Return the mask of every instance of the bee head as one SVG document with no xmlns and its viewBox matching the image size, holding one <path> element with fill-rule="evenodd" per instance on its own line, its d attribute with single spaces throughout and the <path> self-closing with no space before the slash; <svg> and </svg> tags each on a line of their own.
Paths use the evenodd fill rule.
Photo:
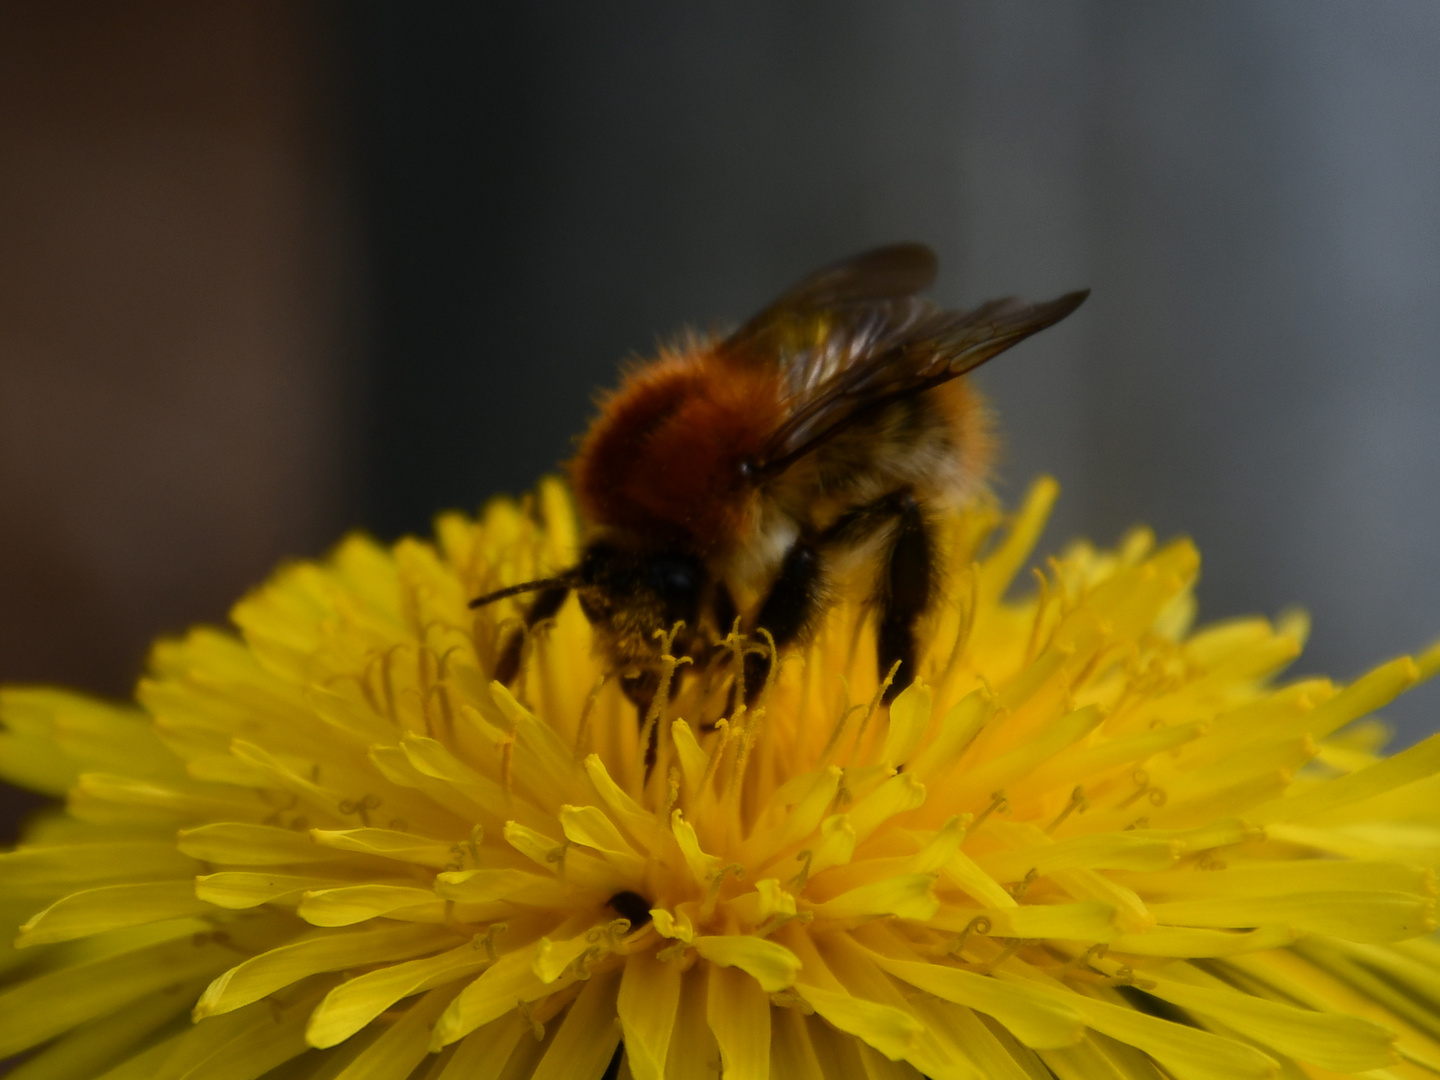
<svg viewBox="0 0 1440 1080">
<path fill-rule="evenodd" d="M 610 640 L 618 655 L 635 661 L 656 655 L 656 632 L 668 632 L 678 621 L 694 628 L 709 575 L 701 558 L 682 549 L 634 550 L 606 541 L 591 542 L 573 573 L 573 585 L 585 615 L 601 634 Z"/>
</svg>

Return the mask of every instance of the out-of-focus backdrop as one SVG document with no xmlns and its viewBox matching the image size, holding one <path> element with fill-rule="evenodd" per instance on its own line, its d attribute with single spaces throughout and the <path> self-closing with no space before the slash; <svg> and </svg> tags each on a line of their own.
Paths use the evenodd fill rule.
<svg viewBox="0 0 1440 1080">
<path fill-rule="evenodd" d="M 942 255 L 938 298 L 956 306 L 1011 292 L 1039 298 L 1087 284 L 1095 295 L 1077 315 L 978 375 L 1004 422 L 1004 496 L 1048 470 L 1066 487 L 1048 544 L 1078 533 L 1109 543 L 1136 521 L 1197 538 L 1206 561 L 1200 596 L 1207 617 L 1308 607 L 1316 622 L 1302 669 L 1346 677 L 1440 635 L 1440 5 L 1266 0 L 1178 6 L 1099 0 L 885 4 L 588 5 L 217 0 L 0 6 L 0 681 L 60 681 L 112 696 L 128 693 L 152 637 L 223 618 L 229 603 L 281 558 L 316 555 L 353 524 L 386 536 L 425 530 L 434 511 L 524 489 L 566 456 L 619 361 L 683 327 L 731 324 L 812 267 L 886 240 L 922 239 Z M 1387 710 L 1406 743 L 1440 727 L 1440 691 L 1431 685 Z"/>
</svg>

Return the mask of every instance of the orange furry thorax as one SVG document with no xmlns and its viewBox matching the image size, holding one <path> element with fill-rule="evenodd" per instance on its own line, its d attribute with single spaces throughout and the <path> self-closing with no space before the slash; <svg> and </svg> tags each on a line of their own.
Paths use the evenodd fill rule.
<svg viewBox="0 0 1440 1080">
<path fill-rule="evenodd" d="M 583 515 L 595 525 L 649 537 L 657 544 L 680 544 L 703 555 L 727 549 L 742 541 L 753 524 L 756 494 L 744 482 L 742 463 L 758 454 L 783 417 L 780 373 L 722 358 L 712 343 L 700 341 L 680 351 L 663 351 L 658 359 L 628 373 L 618 389 L 601 400 L 601 412 L 582 441 L 569 470 Z"/>
</svg>

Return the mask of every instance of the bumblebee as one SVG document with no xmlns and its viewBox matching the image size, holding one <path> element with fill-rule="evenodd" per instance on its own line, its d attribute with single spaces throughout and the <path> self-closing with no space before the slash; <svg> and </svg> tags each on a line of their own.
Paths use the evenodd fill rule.
<svg viewBox="0 0 1440 1080">
<path fill-rule="evenodd" d="M 827 582 L 844 559 L 869 556 L 876 562 L 877 661 L 882 676 L 899 663 L 886 700 L 914 680 L 917 625 L 937 597 L 935 517 L 982 491 L 994 453 L 988 414 L 964 376 L 982 363 L 1072 313 L 1089 294 L 1083 289 L 1040 304 L 997 299 L 969 311 L 945 310 L 919 295 L 935 281 L 937 259 L 923 244 L 900 244 L 874 249 L 806 277 L 729 336 L 685 341 L 626 373 L 582 439 L 568 472 L 588 531 L 579 562 L 558 575 L 497 590 L 472 601 L 472 608 L 525 592 L 538 592 L 525 614 L 527 628 L 553 616 L 573 591 L 602 651 L 642 714 L 658 686 L 663 635 L 682 622 L 687 636 L 669 647 L 703 663 L 736 624 L 751 636 L 766 630 L 778 650 L 804 641 L 831 600 Z M 508 683 L 519 673 L 521 634 L 501 649 L 494 677 Z M 761 656 L 747 662 L 745 685 L 752 697 L 770 661 Z"/>
</svg>

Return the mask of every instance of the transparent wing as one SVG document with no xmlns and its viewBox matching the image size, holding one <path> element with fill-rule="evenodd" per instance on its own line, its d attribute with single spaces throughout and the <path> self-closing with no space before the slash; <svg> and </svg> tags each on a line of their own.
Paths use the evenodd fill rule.
<svg viewBox="0 0 1440 1080">
<path fill-rule="evenodd" d="M 872 250 L 822 269 L 804 279 L 728 337 L 720 346 L 731 363 L 777 365 L 785 373 L 791 398 L 802 398 L 842 370 L 891 341 L 934 308 L 914 295 L 933 284 L 937 269 L 935 255 L 920 244 L 898 244 Z"/>
<path fill-rule="evenodd" d="M 732 334 L 724 344 L 737 352 L 749 351 L 774 357 L 793 341 L 808 340 L 810 327 L 841 310 L 912 297 L 932 285 L 938 269 L 934 253 L 922 244 L 906 243 L 877 248 L 821 269 L 803 279 Z"/>
<path fill-rule="evenodd" d="M 864 416 L 896 400 L 922 392 L 968 372 L 1027 337 L 1068 316 L 1089 296 L 1086 289 L 1044 303 L 1028 304 L 1012 298 L 992 301 L 968 312 L 944 311 L 925 301 L 908 298 L 862 303 L 836 313 L 830 329 L 789 362 L 791 404 L 786 421 L 775 431 L 756 465 L 757 475 L 775 475 Z"/>
<path fill-rule="evenodd" d="M 932 285 L 938 268 L 934 253 L 922 244 L 906 243 L 877 248 L 819 270 L 802 280 L 721 343 L 721 352 L 731 364 L 777 366 L 784 376 L 788 415 L 754 465 L 757 479 L 774 475 L 874 409 L 962 375 L 1020 341 L 1070 314 L 1089 293 L 1075 292 L 1045 303 L 1029 304 L 1013 299 L 992 301 L 968 312 L 946 311 L 916 294 Z"/>
</svg>

